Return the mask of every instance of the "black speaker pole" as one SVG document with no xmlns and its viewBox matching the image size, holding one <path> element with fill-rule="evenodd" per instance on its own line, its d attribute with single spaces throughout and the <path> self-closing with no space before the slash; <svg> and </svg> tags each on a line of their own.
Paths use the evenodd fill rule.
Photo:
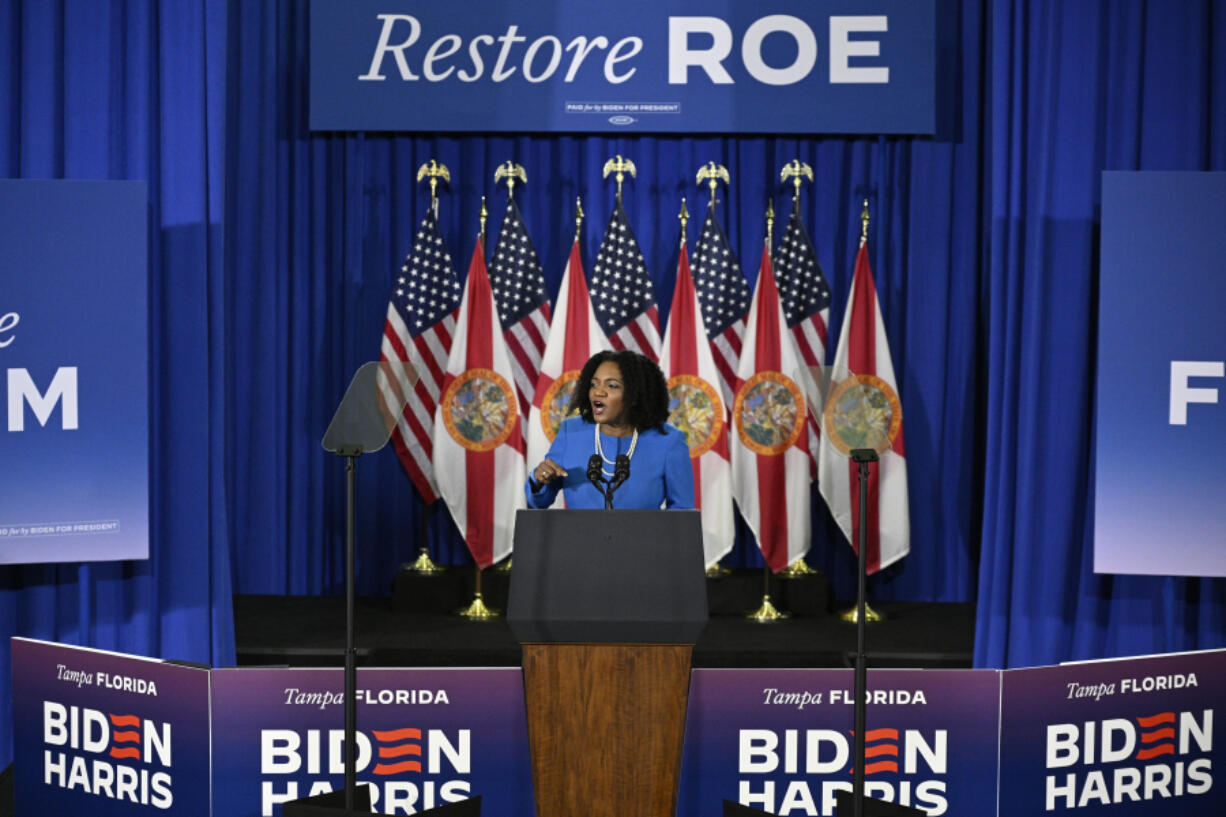
<svg viewBox="0 0 1226 817">
<path fill-rule="evenodd" d="M 867 531 L 868 527 L 867 502 L 869 471 L 869 463 L 879 461 L 875 449 L 854 449 L 850 453 L 852 459 L 858 464 L 859 498 L 859 526 L 857 613 L 857 651 L 855 661 L 854 694 L 854 772 L 853 777 L 854 817 L 864 817 L 865 778 L 867 674 L 866 668 L 866 597 L 867 551 Z"/>
<path fill-rule="evenodd" d="M 356 457 L 362 452 L 345 452 L 347 483 L 346 555 L 346 640 L 344 678 L 345 728 L 345 811 L 354 811 L 354 793 L 356 785 L 356 698 L 355 579 L 356 565 L 355 548 Z"/>
</svg>

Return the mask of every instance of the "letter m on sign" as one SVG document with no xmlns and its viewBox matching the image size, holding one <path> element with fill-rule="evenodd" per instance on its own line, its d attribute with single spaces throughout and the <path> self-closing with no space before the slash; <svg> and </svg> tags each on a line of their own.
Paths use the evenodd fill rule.
<svg viewBox="0 0 1226 817">
<path fill-rule="evenodd" d="M 45 427 L 57 403 L 61 405 L 61 422 L 63 430 L 76 430 L 78 426 L 77 367 L 61 367 L 57 371 L 45 393 L 40 392 L 25 368 L 16 368 L 7 370 L 8 431 L 24 431 L 25 405 L 29 405 L 40 425 Z"/>
</svg>

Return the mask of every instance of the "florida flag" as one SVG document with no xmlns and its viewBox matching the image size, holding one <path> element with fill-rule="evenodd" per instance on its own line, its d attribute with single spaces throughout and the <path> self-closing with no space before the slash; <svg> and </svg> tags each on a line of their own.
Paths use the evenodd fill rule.
<svg viewBox="0 0 1226 817">
<path fill-rule="evenodd" d="M 526 504 L 522 485 L 525 478 L 524 441 L 512 366 L 506 349 L 480 242 L 474 250 L 434 421 L 433 468 L 440 493 L 478 566 L 484 568 L 503 559 L 511 552 L 515 511 Z"/>
<path fill-rule="evenodd" d="M 810 544 L 810 465 L 809 440 L 813 430 L 799 378 L 803 363 L 785 321 L 773 272 L 768 247 L 764 248 L 737 373 L 737 384 L 732 413 L 735 436 L 731 439 L 732 488 L 743 517 L 755 535 L 766 562 L 773 572 L 780 572 L 804 556 Z"/>
<path fill-rule="evenodd" d="M 732 550 L 734 535 L 731 486 L 731 470 L 725 407 L 721 397 L 720 376 L 705 332 L 694 282 L 691 274 L 687 248 L 683 243 L 669 320 L 664 340 L 663 372 L 668 382 L 670 423 L 686 434 L 693 472 L 696 502 L 701 512 L 705 565 L 709 568 Z"/>
<path fill-rule="evenodd" d="M 878 440 L 879 462 L 869 464 L 867 500 L 867 571 L 871 574 L 899 560 L 909 552 L 909 506 L 901 406 L 897 394 L 897 385 L 866 249 L 866 242 L 862 240 L 858 251 L 852 287 L 839 338 L 823 420 L 819 462 L 819 489 L 833 516 L 855 552 L 860 553 L 858 465 L 849 459 L 850 440 Z"/>
<path fill-rule="evenodd" d="M 597 321 L 589 296 L 582 266 L 577 236 L 571 248 L 566 271 L 563 276 L 534 394 L 528 425 L 528 461 L 533 467 L 543 460 L 566 414 L 581 368 L 596 351 L 611 349 L 609 342 Z"/>
</svg>

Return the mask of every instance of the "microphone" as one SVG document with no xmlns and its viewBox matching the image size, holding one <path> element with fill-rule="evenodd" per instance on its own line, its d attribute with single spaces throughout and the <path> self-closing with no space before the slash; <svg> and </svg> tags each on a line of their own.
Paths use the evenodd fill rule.
<svg viewBox="0 0 1226 817">
<path fill-rule="evenodd" d="M 588 480 L 603 494 L 602 486 L 604 482 L 602 475 L 602 466 L 600 454 L 594 454 L 589 459 L 586 473 Z"/>
<path fill-rule="evenodd" d="M 625 454 L 621 454 L 616 457 L 613 477 L 610 486 L 610 494 L 614 491 L 630 477 L 630 460 L 629 456 Z"/>
</svg>

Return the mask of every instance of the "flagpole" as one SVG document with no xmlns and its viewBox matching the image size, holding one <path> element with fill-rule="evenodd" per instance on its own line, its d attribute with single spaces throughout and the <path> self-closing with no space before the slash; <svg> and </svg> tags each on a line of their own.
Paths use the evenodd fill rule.
<svg viewBox="0 0 1226 817">
<path fill-rule="evenodd" d="M 458 615 L 471 621 L 487 621 L 501 617 L 501 611 L 486 605 L 483 598 L 482 583 L 483 569 L 479 563 L 475 563 L 474 597 L 470 604 L 458 611 Z M 479 234 L 477 240 L 483 256 L 485 252 L 486 240 L 486 223 L 488 216 L 485 197 L 483 194 L 479 214 Z"/>
<path fill-rule="evenodd" d="M 863 606 L 859 603 L 840 614 L 840 619 L 845 622 L 859 624 L 861 615 L 866 623 L 876 623 L 883 620 L 884 616 L 872 608 L 865 599 Z M 867 197 L 863 201 L 863 209 L 860 217 L 862 225 L 859 247 L 863 248 L 867 242 L 870 217 Z M 867 537 L 862 524 L 860 540 L 861 544 L 860 550 L 864 550 Z M 861 504 L 862 508 L 867 506 Z"/>
<path fill-rule="evenodd" d="M 696 182 L 701 185 L 705 180 L 710 190 L 708 209 L 712 211 L 716 209 L 718 181 L 723 181 L 726 185 L 730 185 L 730 176 L 725 166 L 710 161 L 696 172 Z"/>
<path fill-rule="evenodd" d="M 409 570 L 420 575 L 436 575 L 445 571 L 445 567 L 437 563 L 430 557 L 428 545 L 429 519 L 435 503 L 428 503 L 424 507 L 420 529 L 419 550 L 416 559 L 409 566 Z M 430 187 L 430 209 L 436 219 L 438 211 L 437 185 L 440 178 L 449 183 L 450 173 L 448 167 L 433 158 L 419 167 L 416 178 L 419 183 L 428 179 Z"/>
<path fill-rule="evenodd" d="M 717 199 L 718 183 L 721 181 L 730 186 L 730 176 L 726 167 L 711 160 L 697 170 L 696 175 L 696 183 L 702 185 L 705 181 L 710 191 L 708 206 L 712 218 L 715 218 Z M 730 575 L 732 571 L 726 566 L 716 562 L 705 571 L 708 579 L 721 578 Z M 701 252 L 702 247 L 701 239 L 697 248 Z"/>
<path fill-rule="evenodd" d="M 407 569 L 420 575 L 436 575 L 445 571 L 446 567 L 435 562 L 430 557 L 428 547 L 429 519 L 435 505 L 432 503 L 423 505 L 421 521 L 419 528 L 419 551 L 416 560 L 409 565 Z"/>
<path fill-rule="evenodd" d="M 781 181 L 785 182 L 791 177 L 793 186 L 793 213 L 798 220 L 801 214 L 800 193 L 803 180 L 814 181 L 814 176 L 811 166 L 795 158 L 781 169 Z M 811 568 L 802 557 L 778 574 L 781 579 L 797 579 L 820 575 L 822 571 Z"/>
<path fill-rule="evenodd" d="M 763 596 L 761 604 L 756 610 L 748 614 L 745 618 L 760 623 L 767 623 L 787 619 L 789 614 L 779 610 L 772 603 L 770 597 L 770 567 L 763 554 L 764 559 L 763 576 Z M 768 254 L 773 241 L 773 227 L 775 216 L 772 200 L 768 200 L 766 215 L 767 227 L 766 231 L 765 244 Z"/>
<path fill-rule="evenodd" d="M 496 184 L 505 177 L 508 191 L 508 203 L 513 202 L 515 184 L 517 178 L 521 183 L 526 185 L 526 172 L 522 166 L 509 159 L 495 170 L 494 180 Z M 494 570 L 499 573 L 509 573 L 512 569 L 513 558 L 508 557 L 499 564 Z M 484 208 L 484 196 L 483 198 L 483 210 Z M 500 241 L 503 239 L 500 233 Z M 482 230 L 484 234 L 484 225 Z"/>
<path fill-rule="evenodd" d="M 610 173 L 615 173 L 615 181 L 617 185 L 616 200 L 617 205 L 622 205 L 622 189 L 625 173 L 629 173 L 631 177 L 636 177 L 636 167 L 632 161 L 624 158 L 619 154 L 612 159 L 607 160 L 603 168 L 602 178 L 607 178 Z"/>
</svg>

